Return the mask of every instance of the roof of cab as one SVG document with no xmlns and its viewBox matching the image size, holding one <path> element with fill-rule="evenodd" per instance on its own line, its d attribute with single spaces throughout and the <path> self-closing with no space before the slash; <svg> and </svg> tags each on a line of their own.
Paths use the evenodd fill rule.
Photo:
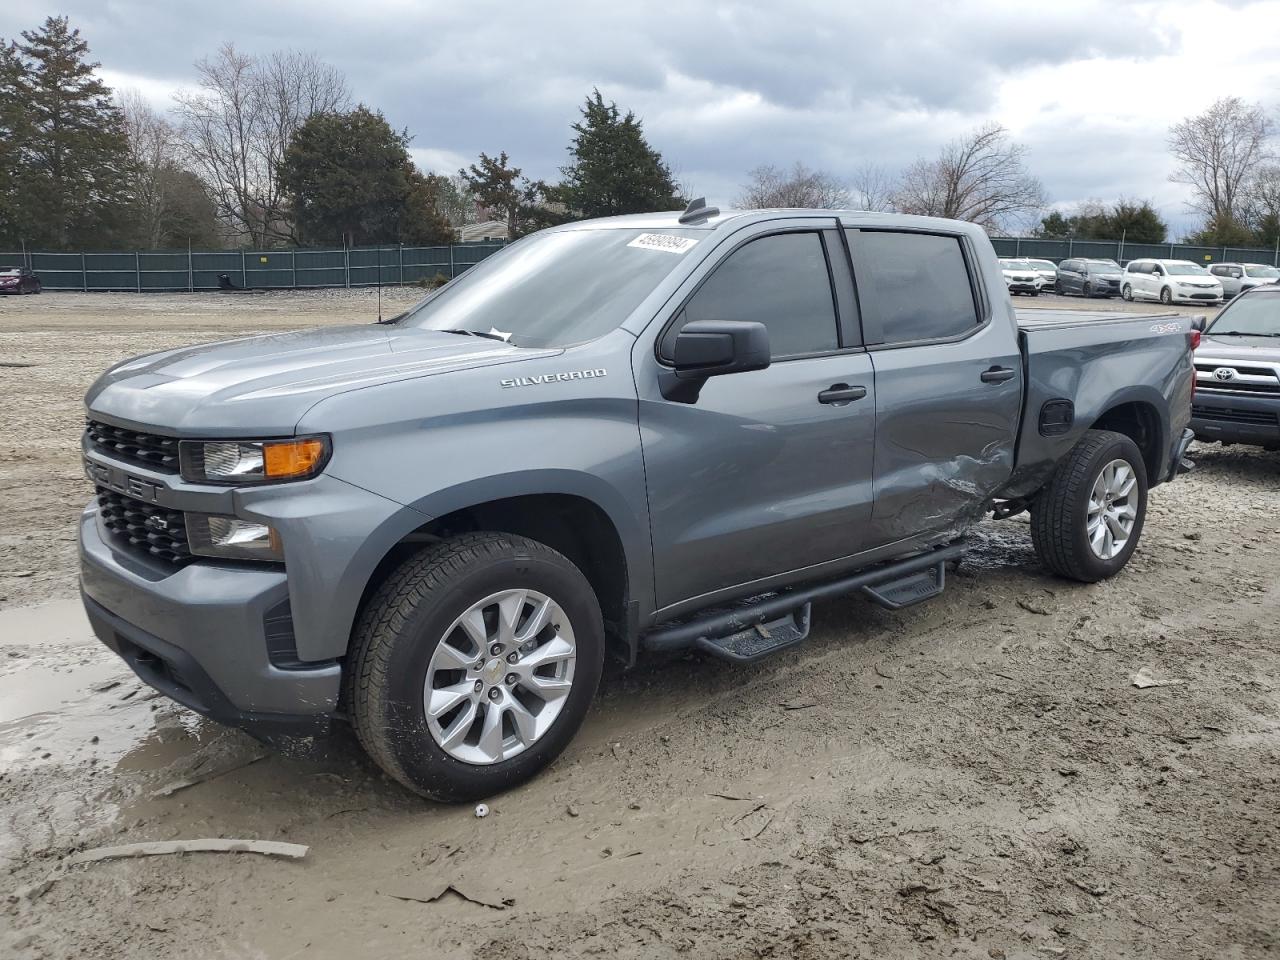
<svg viewBox="0 0 1280 960">
<path fill-rule="evenodd" d="M 684 211 L 632 214 L 578 221 L 551 228 L 557 230 L 609 229 L 687 229 L 713 231 L 726 227 L 736 227 L 756 222 L 783 219 L 839 219 L 844 225 L 909 227 L 920 230 L 930 229 L 951 232 L 984 232 L 975 223 L 903 214 L 846 209 L 793 208 L 770 208 L 741 210 L 726 209 L 717 211 L 714 215 L 688 223 L 679 222 Z"/>
</svg>

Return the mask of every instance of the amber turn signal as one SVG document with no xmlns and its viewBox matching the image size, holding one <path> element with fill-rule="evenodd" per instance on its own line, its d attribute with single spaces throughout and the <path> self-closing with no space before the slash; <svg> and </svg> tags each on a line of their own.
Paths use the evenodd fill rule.
<svg viewBox="0 0 1280 960">
<path fill-rule="evenodd" d="M 288 441 L 272 441 L 264 443 L 263 447 L 265 475 L 268 480 L 278 480 L 305 477 L 317 472 L 326 456 L 326 445 L 323 439 L 315 437 Z"/>
</svg>

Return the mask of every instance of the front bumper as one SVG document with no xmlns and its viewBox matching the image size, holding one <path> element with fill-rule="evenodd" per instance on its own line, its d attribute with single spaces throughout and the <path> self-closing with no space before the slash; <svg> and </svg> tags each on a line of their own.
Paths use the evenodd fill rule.
<svg viewBox="0 0 1280 960">
<path fill-rule="evenodd" d="M 1202 440 L 1265 446 L 1280 446 L 1280 396 L 1272 395 L 1250 396 L 1220 393 L 1201 387 L 1193 402 L 1191 426 L 1197 437 Z"/>
<path fill-rule="evenodd" d="M 289 586 L 283 569 L 242 564 L 194 562 L 177 570 L 117 548 L 102 536 L 96 506 L 83 513 L 80 528 L 81 589 L 88 617 L 97 637 L 120 656 L 143 681 L 192 710 L 265 739 L 326 733 L 338 704 L 341 666 L 335 661 L 280 666 L 269 657 L 268 632 L 279 632 L 283 617 L 288 618 Z"/>
<path fill-rule="evenodd" d="M 1007 282 L 1008 290 L 1012 293 L 1034 293 L 1039 291 L 1040 287 L 1033 282 L 1017 281 Z"/>
<path fill-rule="evenodd" d="M 1171 293 L 1171 300 L 1176 303 L 1221 303 L 1224 299 L 1221 291 L 1190 291 L 1174 289 Z"/>
</svg>

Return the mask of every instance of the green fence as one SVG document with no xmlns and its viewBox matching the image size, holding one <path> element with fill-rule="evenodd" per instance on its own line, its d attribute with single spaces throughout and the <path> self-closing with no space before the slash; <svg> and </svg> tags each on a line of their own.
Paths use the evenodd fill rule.
<svg viewBox="0 0 1280 960">
<path fill-rule="evenodd" d="M 432 247 L 395 246 L 324 249 L 284 249 L 233 251 L 35 252 L 0 252 L 0 265 L 30 264 L 45 289 L 89 291 L 190 291 L 219 289 L 219 275 L 227 275 L 235 286 L 247 289 L 292 289 L 407 284 L 442 276 L 450 279 L 501 248 L 503 243 L 485 242 Z"/>
<path fill-rule="evenodd" d="M 0 252 L 0 265 L 30 264 L 46 289 L 90 291 L 190 291 L 219 289 L 219 275 L 227 275 L 235 286 L 247 289 L 294 289 L 408 284 L 441 276 L 450 279 L 504 246 L 501 242 L 475 242 L 431 247 L 394 246 L 321 249 L 285 249 L 233 251 L 33 252 Z M 1280 249 L 1198 246 L 1181 244 L 1141 244 L 1116 241 L 992 238 L 998 255 L 1009 257 L 1032 257 L 1057 261 L 1073 257 L 1114 259 L 1123 264 L 1136 258 L 1169 258 L 1199 262 L 1253 262 L 1280 266 Z"/>
<path fill-rule="evenodd" d="M 1146 258 L 1187 260 L 1204 264 L 1215 262 L 1240 262 L 1269 264 L 1280 267 L 1280 248 L 1215 247 L 1168 243 L 1156 244 L 1123 243 L 1119 241 L 993 238 L 992 242 L 1001 257 L 1027 257 L 1057 261 L 1077 257 L 1115 260 L 1123 264 L 1133 259 Z"/>
</svg>

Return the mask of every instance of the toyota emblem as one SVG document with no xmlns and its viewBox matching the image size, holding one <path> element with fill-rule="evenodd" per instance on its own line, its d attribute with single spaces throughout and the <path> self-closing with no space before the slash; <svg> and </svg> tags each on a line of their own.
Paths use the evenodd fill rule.
<svg viewBox="0 0 1280 960">
<path fill-rule="evenodd" d="M 1229 367 L 1219 367 L 1214 370 L 1213 374 L 1216 379 L 1220 381 L 1229 381 L 1235 379 L 1236 375 L 1236 370 Z"/>
</svg>

